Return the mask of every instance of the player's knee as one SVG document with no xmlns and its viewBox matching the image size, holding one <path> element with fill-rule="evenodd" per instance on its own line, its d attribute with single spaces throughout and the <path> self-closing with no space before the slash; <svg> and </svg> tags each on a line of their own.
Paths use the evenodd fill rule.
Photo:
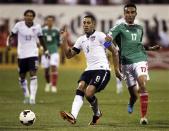
<svg viewBox="0 0 169 131">
<path fill-rule="evenodd" d="M 30 71 L 30 77 L 36 76 L 36 71 Z"/>
<path fill-rule="evenodd" d="M 80 90 L 84 92 L 86 87 L 85 86 L 85 82 L 82 81 L 80 82 L 79 83 L 77 90 Z"/>
<path fill-rule="evenodd" d="M 95 87 L 93 86 L 88 86 L 86 90 L 85 91 L 85 95 L 86 97 L 90 97 L 94 96 L 95 91 Z"/>
<path fill-rule="evenodd" d="M 93 93 L 89 91 L 86 90 L 85 94 L 86 98 L 89 98 L 93 96 Z"/>
<path fill-rule="evenodd" d="M 146 92 L 146 88 L 144 83 L 141 83 L 139 86 L 139 93 Z"/>
<path fill-rule="evenodd" d="M 55 66 L 51 66 L 51 70 L 52 72 L 56 72 L 57 71 L 57 67 Z"/>
</svg>

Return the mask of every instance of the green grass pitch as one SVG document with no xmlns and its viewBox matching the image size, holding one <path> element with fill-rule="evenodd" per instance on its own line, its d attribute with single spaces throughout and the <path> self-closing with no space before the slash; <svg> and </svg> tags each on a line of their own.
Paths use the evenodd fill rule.
<svg viewBox="0 0 169 131">
<path fill-rule="evenodd" d="M 25 105 L 22 103 L 23 99 L 22 91 L 18 83 L 18 75 L 16 69 L 5 69 L 1 68 L 0 71 L 0 131 L 90 131 L 154 131 L 169 131 L 169 71 L 150 71 L 150 75 L 151 79 L 147 85 L 149 92 L 149 107 L 148 114 L 149 124 L 144 126 L 139 124 L 140 117 L 139 106 L 139 99 L 134 108 L 133 114 L 129 115 L 127 112 L 127 107 L 129 96 L 127 90 L 124 84 L 124 89 L 122 95 L 116 95 L 115 80 L 113 74 L 111 80 L 105 90 L 97 94 L 103 115 L 99 122 L 98 126 L 88 126 L 88 122 L 92 119 L 92 112 L 86 100 L 85 99 L 84 104 L 78 116 L 77 122 L 74 126 L 61 119 L 59 115 L 59 111 L 62 110 L 70 111 L 75 92 L 77 85 L 77 81 L 82 71 L 83 70 L 77 69 L 68 69 L 60 68 L 59 73 L 58 92 L 57 94 L 47 93 L 44 92 L 44 88 L 45 82 L 43 76 L 43 71 L 40 69 L 38 72 L 38 80 L 39 86 L 37 96 L 37 105 Z M 21 125 L 18 118 L 20 112 L 25 109 L 30 109 L 35 112 L 36 116 L 36 121 L 33 126 L 28 127 Z"/>
</svg>

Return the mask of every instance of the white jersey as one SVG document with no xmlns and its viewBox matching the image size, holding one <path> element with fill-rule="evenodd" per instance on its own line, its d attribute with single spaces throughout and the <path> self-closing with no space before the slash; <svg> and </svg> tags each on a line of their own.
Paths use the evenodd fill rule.
<svg viewBox="0 0 169 131">
<path fill-rule="evenodd" d="M 105 39 L 106 35 L 104 33 L 95 31 L 91 36 L 90 35 L 88 39 L 86 35 L 84 35 L 78 38 L 74 46 L 76 48 L 80 50 L 84 50 L 83 51 L 85 55 L 87 64 L 87 68 L 85 69 L 86 71 L 89 70 L 110 70 L 110 68 L 108 60 L 106 54 L 106 50 L 104 46 Z"/>
<path fill-rule="evenodd" d="M 38 53 L 37 40 L 39 36 L 42 36 L 42 30 L 40 25 L 38 24 L 33 24 L 33 26 L 29 27 L 25 24 L 25 21 L 21 21 L 17 23 L 16 23 L 13 29 L 12 30 L 13 33 L 18 35 L 18 46 L 17 48 L 18 58 L 24 58 L 33 57 L 37 57 L 38 55 Z"/>
</svg>

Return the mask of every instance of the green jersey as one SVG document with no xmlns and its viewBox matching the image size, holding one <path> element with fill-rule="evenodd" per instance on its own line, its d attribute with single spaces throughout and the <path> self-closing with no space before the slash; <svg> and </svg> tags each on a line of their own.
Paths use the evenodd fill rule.
<svg viewBox="0 0 169 131">
<path fill-rule="evenodd" d="M 58 29 L 53 27 L 54 28 L 50 29 L 46 26 L 43 28 L 43 32 L 44 40 L 48 50 L 49 50 L 49 53 L 52 54 L 58 52 L 58 48 L 60 44 L 60 34 Z"/>
<path fill-rule="evenodd" d="M 142 26 L 136 24 L 132 25 L 128 25 L 124 23 L 122 23 L 118 25 L 113 27 L 109 32 L 109 34 L 113 39 L 115 41 L 120 38 L 120 44 L 119 46 L 120 50 L 120 59 L 122 64 L 129 64 L 136 63 L 142 61 L 147 61 L 147 56 L 144 47 L 142 43 L 143 30 Z M 119 44 L 119 43 L 117 41 L 117 44 Z"/>
</svg>

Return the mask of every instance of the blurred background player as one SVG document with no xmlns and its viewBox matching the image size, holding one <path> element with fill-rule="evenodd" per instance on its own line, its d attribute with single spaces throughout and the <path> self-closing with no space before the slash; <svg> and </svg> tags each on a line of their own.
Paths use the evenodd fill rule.
<svg viewBox="0 0 169 131">
<path fill-rule="evenodd" d="M 143 27 L 134 23 L 135 18 L 137 14 L 137 9 L 135 5 L 133 4 L 128 4 L 124 6 L 124 14 L 125 22 L 113 27 L 108 34 L 106 38 L 107 41 L 111 42 L 115 40 L 117 36 L 120 36 L 121 40 L 120 52 L 120 56 L 122 67 L 123 74 L 126 76 L 126 82 L 130 96 L 128 107 L 128 113 L 132 113 L 133 111 L 133 107 L 137 99 L 137 96 L 139 92 L 140 98 L 140 109 L 141 115 L 140 124 L 147 124 L 148 122 L 147 118 L 146 118 L 148 106 L 148 92 L 146 88 L 146 83 L 149 78 L 148 71 L 147 55 L 143 45 L 142 43 L 143 31 Z M 137 82 L 139 86 L 139 90 L 138 91 L 136 87 Z"/>
<path fill-rule="evenodd" d="M 47 16 L 45 20 L 46 25 L 43 28 L 43 33 L 45 44 L 49 52 L 50 56 L 48 58 L 43 55 L 42 56 L 41 62 L 45 72 L 44 73 L 46 82 L 45 91 L 47 92 L 51 91 L 52 92 L 57 92 L 57 86 L 58 76 L 58 72 L 59 60 L 60 62 L 59 56 L 58 49 L 60 45 L 60 31 L 54 26 L 55 22 L 55 17 L 50 15 L 51 16 Z"/>
<path fill-rule="evenodd" d="M 37 76 L 38 62 L 38 55 L 37 38 L 39 38 L 39 40 L 44 49 L 45 53 L 49 53 L 48 52 L 45 45 L 44 44 L 42 30 L 40 25 L 39 24 L 35 24 L 33 21 L 36 15 L 34 11 L 32 10 L 26 10 L 24 13 L 24 20 L 16 23 L 12 30 L 12 31 L 7 42 L 7 48 L 9 51 L 12 41 L 17 38 L 17 49 L 18 61 L 19 77 L 19 81 L 23 91 L 25 97 L 24 102 L 25 103 L 35 104 L 36 95 L 38 86 L 37 80 Z M 29 92 L 27 79 L 26 78 L 26 74 L 29 70 L 30 76 L 30 92 Z"/>
<path fill-rule="evenodd" d="M 66 57 L 70 59 L 71 58 L 80 53 L 81 49 L 84 52 L 87 63 L 87 67 L 83 73 L 82 74 L 78 82 L 78 87 L 72 105 L 71 113 L 70 113 L 63 111 L 60 112 L 61 117 L 65 120 L 66 120 L 72 124 L 75 124 L 76 122 L 77 117 L 82 106 L 83 105 L 84 97 L 84 95 L 90 104 L 94 115 L 89 125 L 96 125 L 99 119 L 102 115 L 98 104 L 98 100 L 96 97 L 96 93 L 101 91 L 105 88 L 108 83 L 110 79 L 110 68 L 105 49 L 104 45 L 105 39 L 104 39 L 106 35 L 105 34 L 101 32 L 95 31 L 95 25 L 96 21 L 94 17 L 90 15 L 84 17 L 83 22 L 83 29 L 85 33 L 85 34 L 79 37 L 73 47 L 71 49 L 68 45 L 67 38 L 67 33 L 65 29 L 65 32 L 64 30 L 62 35 L 63 39 L 63 47 Z M 118 65 L 117 58 L 115 51 L 114 53 L 115 48 L 114 45 L 107 48 L 112 52 L 113 58 L 113 59 Z M 120 70 L 117 64 L 116 69 Z"/>
</svg>

